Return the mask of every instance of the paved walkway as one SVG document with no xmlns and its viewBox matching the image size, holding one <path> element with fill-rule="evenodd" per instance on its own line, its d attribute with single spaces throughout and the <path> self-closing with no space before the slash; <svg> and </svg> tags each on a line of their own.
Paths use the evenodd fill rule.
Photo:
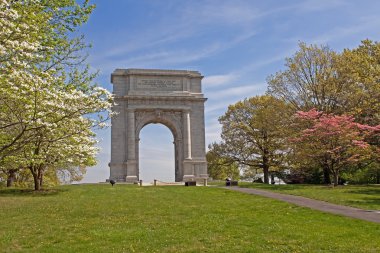
<svg viewBox="0 0 380 253">
<path fill-rule="evenodd" d="M 283 201 L 297 205 L 321 211 L 355 218 L 373 222 L 380 223 L 380 211 L 366 210 L 361 209 L 357 208 L 333 204 L 323 201 L 311 199 L 299 196 L 290 195 L 261 190 L 251 188 L 229 187 L 223 187 L 226 189 L 237 191 L 245 193 L 258 195 L 275 199 Z"/>
</svg>

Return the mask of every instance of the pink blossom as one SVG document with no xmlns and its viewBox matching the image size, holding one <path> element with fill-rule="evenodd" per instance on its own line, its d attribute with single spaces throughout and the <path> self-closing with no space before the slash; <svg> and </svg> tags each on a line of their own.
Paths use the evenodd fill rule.
<svg viewBox="0 0 380 253">
<path fill-rule="evenodd" d="M 361 140 L 352 140 L 352 143 L 356 146 L 362 148 L 368 148 L 369 146 L 370 145 L 366 142 Z"/>
<path fill-rule="evenodd" d="M 314 107 L 313 109 L 312 109 L 307 112 L 302 111 L 298 111 L 296 112 L 296 116 L 301 119 L 312 119 L 310 120 L 318 118 L 322 113 L 317 111 Z"/>
</svg>

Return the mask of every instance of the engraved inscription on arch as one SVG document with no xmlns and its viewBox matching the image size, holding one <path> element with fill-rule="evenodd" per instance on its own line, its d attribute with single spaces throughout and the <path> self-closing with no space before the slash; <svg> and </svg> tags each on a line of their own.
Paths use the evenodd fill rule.
<svg viewBox="0 0 380 253">
<path fill-rule="evenodd" d="M 145 78 L 138 78 L 136 81 L 136 90 L 140 90 L 159 91 L 182 91 L 183 86 L 182 81 L 181 79 L 167 78 L 160 78 L 154 77 L 156 78 L 147 77 L 143 77 Z"/>
</svg>

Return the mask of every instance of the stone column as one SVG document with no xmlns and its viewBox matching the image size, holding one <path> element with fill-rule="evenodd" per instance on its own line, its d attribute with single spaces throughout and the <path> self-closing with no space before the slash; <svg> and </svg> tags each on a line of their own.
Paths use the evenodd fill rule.
<svg viewBox="0 0 380 253">
<path fill-rule="evenodd" d="M 126 181 L 129 182 L 134 182 L 138 180 L 137 170 L 136 165 L 136 148 L 135 127 L 135 113 L 133 109 L 128 109 L 127 112 L 127 174 Z"/>
<path fill-rule="evenodd" d="M 136 137 L 135 144 L 136 153 L 135 151 L 136 157 L 135 155 L 136 169 L 136 175 L 138 178 L 139 179 L 140 172 L 139 161 L 139 145 L 140 140 L 137 135 Z"/>
<path fill-rule="evenodd" d="M 126 159 L 126 131 L 125 127 L 126 119 L 125 117 L 126 115 L 124 110 L 125 106 L 124 101 L 119 98 L 115 98 L 116 104 L 111 109 L 118 114 L 111 118 L 112 125 L 111 132 L 111 160 L 109 164 L 110 168 L 110 179 L 120 182 L 124 182 L 126 179 L 126 163 L 125 165 Z"/>
<path fill-rule="evenodd" d="M 175 148 L 176 156 L 175 160 L 176 164 L 176 172 L 177 178 L 176 176 L 176 181 L 179 182 L 183 180 L 184 171 L 183 166 L 184 155 L 183 150 L 183 143 L 182 139 L 177 139 L 176 142 Z"/>
<path fill-rule="evenodd" d="M 186 145 L 185 150 L 186 152 L 185 157 L 186 159 L 190 159 L 192 158 L 191 149 L 191 131 L 190 112 L 188 111 L 184 111 L 183 113 L 183 117 L 184 135 L 184 144 Z"/>
<path fill-rule="evenodd" d="M 183 114 L 183 119 L 184 139 L 184 156 L 185 158 L 183 164 L 184 173 L 183 177 L 183 181 L 190 181 L 194 180 L 194 173 L 192 161 L 191 138 L 191 128 L 190 115 L 190 111 L 184 111 Z"/>
<path fill-rule="evenodd" d="M 127 139 L 128 151 L 127 156 L 128 160 L 131 160 L 136 158 L 135 155 L 135 140 L 136 142 L 135 133 L 135 115 L 134 110 L 130 110 L 130 108 L 127 112 L 127 121 L 128 133 Z"/>
</svg>

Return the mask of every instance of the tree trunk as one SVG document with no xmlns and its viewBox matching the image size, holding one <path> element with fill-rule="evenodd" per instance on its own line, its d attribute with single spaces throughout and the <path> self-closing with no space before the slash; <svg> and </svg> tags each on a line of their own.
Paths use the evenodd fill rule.
<svg viewBox="0 0 380 253">
<path fill-rule="evenodd" d="M 376 170 L 377 174 L 376 172 L 376 184 L 380 184 L 380 170 L 378 167 Z"/>
<path fill-rule="evenodd" d="M 43 185 L 43 173 L 42 171 L 39 175 L 39 181 L 40 189 L 42 189 Z"/>
<path fill-rule="evenodd" d="M 12 169 L 8 171 L 7 183 L 7 187 L 12 187 L 14 182 L 16 178 L 16 174 L 17 170 Z"/>
<path fill-rule="evenodd" d="M 37 173 L 33 173 L 34 185 L 34 189 L 37 191 L 41 190 L 40 189 L 40 179 L 39 181 L 38 175 Z"/>
<path fill-rule="evenodd" d="M 39 189 L 40 191 L 40 183 L 38 169 L 37 169 L 32 166 L 30 166 L 29 169 L 30 170 L 33 177 L 34 183 L 34 190 L 38 191 Z"/>
<path fill-rule="evenodd" d="M 264 182 L 265 184 L 269 184 L 269 170 L 268 166 L 264 165 L 263 167 L 264 177 Z"/>
<path fill-rule="evenodd" d="M 262 159 L 263 163 L 264 182 L 265 184 L 269 184 L 269 163 L 267 155 L 267 151 L 265 150 L 264 150 Z"/>
<path fill-rule="evenodd" d="M 327 163 L 327 162 L 323 164 L 323 183 L 326 184 L 331 184 L 330 173 L 329 167 Z"/>
<path fill-rule="evenodd" d="M 270 175 L 271 177 L 271 184 L 275 184 L 275 177 L 273 171 Z"/>
<path fill-rule="evenodd" d="M 338 186 L 339 182 L 339 172 L 337 171 L 335 172 L 334 173 L 334 187 Z"/>
</svg>

